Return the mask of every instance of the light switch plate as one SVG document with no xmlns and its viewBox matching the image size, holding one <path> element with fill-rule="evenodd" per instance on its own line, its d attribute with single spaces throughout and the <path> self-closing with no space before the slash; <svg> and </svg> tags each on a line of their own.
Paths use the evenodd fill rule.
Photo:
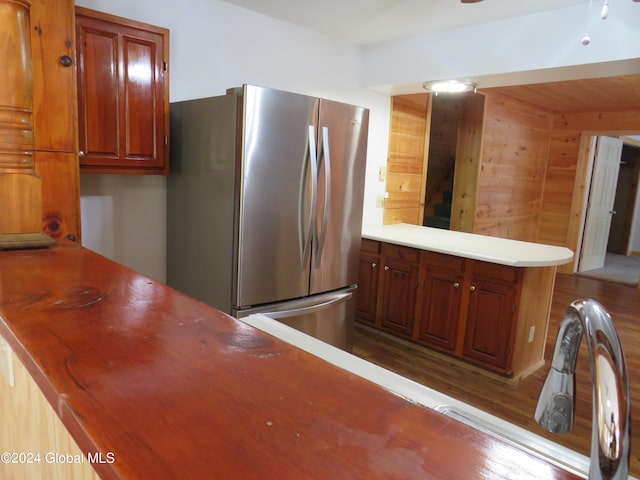
<svg viewBox="0 0 640 480">
<path fill-rule="evenodd" d="M 12 388 L 15 384 L 13 366 L 12 356 L 12 352 L 8 344 L 4 339 L 5 338 L 0 337 L 0 376 L 1 374 Z"/>
</svg>

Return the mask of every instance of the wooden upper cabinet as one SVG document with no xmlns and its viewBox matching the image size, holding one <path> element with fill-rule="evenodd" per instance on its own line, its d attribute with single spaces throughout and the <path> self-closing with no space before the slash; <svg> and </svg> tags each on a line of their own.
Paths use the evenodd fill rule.
<svg viewBox="0 0 640 480">
<path fill-rule="evenodd" d="M 169 80 L 168 75 L 169 33 L 167 29 L 97 12 L 76 6 L 76 33 L 77 39 L 79 138 L 81 172 L 103 173 L 169 174 Z"/>
</svg>

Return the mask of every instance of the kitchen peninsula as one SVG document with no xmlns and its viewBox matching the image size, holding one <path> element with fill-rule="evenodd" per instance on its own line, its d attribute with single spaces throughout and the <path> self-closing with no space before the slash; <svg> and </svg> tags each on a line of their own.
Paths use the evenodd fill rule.
<svg viewBox="0 0 640 480">
<path fill-rule="evenodd" d="M 48 249 L 0 252 L 0 333 L 11 348 L 2 357 L 16 363 L 15 387 L 0 377 L 4 451 L 26 454 L 0 466 L 2 478 L 67 478 L 79 451 L 85 454 L 83 479 L 93 471 L 103 479 L 164 478 L 331 478 L 417 478 L 572 479 L 579 477 L 494 437 L 413 402 L 191 298 L 70 242 Z M 34 450 L 43 437 L 53 438 L 52 452 Z M 40 453 L 39 463 L 18 462 L 28 454 Z M 28 399 L 18 397 L 25 383 L 32 384 Z"/>
<path fill-rule="evenodd" d="M 566 248 L 406 224 L 364 227 L 361 254 L 359 305 L 356 316 L 359 320 L 391 333 L 407 338 L 436 350 L 500 374 L 510 381 L 515 381 L 527 375 L 544 364 L 544 352 L 556 267 L 572 260 L 573 252 Z"/>
</svg>

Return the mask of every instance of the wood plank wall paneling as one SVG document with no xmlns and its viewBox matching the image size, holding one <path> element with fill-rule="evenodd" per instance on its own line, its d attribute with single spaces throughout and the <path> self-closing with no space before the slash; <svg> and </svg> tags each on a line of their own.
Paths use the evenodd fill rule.
<svg viewBox="0 0 640 480">
<path fill-rule="evenodd" d="M 421 224 L 424 204 L 424 186 L 425 180 L 423 172 L 425 160 L 425 138 L 428 122 L 429 102 L 430 98 L 428 94 L 412 94 L 392 97 L 391 119 L 387 168 L 386 190 L 389 195 L 385 202 L 383 224 L 401 223 Z"/>
<path fill-rule="evenodd" d="M 600 135 L 631 135 L 640 133 L 640 116 L 632 102 L 626 110 L 618 104 L 607 111 L 602 101 L 587 111 L 593 102 L 576 103 L 578 110 L 570 110 L 572 102 L 561 101 L 563 95 L 556 95 L 556 106 L 565 110 L 553 110 L 546 95 L 517 99 L 504 93 L 523 94 L 519 86 L 495 90 L 489 89 L 468 98 L 483 99 L 475 105 L 461 106 L 458 136 L 451 229 L 562 246 L 578 251 L 589 175 L 590 137 Z M 405 129 L 412 124 L 414 134 L 424 127 L 418 120 L 417 107 L 399 103 L 392 122 L 387 183 L 390 196 L 385 205 L 384 223 L 418 223 L 417 216 L 425 198 L 417 193 L 422 167 L 415 157 L 413 162 L 407 161 L 407 152 L 396 143 L 404 139 L 401 134 L 392 130 L 394 121 Z M 573 273 L 573 263 L 559 267 L 559 272 Z M 425 130 L 430 130 L 430 109 L 427 104 Z M 629 95 L 627 81 L 623 77 L 621 86 Z"/>
<path fill-rule="evenodd" d="M 536 241 L 549 244 L 566 246 L 574 251 L 578 249 L 589 170 L 589 158 L 588 137 L 595 135 L 626 135 L 640 132 L 640 115 L 636 109 L 627 111 L 602 111 L 571 113 L 562 113 L 554 115 L 546 173 L 544 195 L 540 213 L 540 220 Z M 573 272 L 573 263 L 559 267 L 559 272 L 568 273 Z"/>
<path fill-rule="evenodd" d="M 483 137 L 482 158 L 477 187 L 474 233 L 527 241 L 535 241 L 544 188 L 546 162 L 553 117 L 548 111 L 518 100 L 498 94 L 488 94 L 486 98 Z"/>
</svg>

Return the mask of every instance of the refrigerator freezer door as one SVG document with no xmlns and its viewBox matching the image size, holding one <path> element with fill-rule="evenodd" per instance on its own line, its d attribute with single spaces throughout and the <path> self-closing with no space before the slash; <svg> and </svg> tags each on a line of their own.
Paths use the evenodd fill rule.
<svg viewBox="0 0 640 480">
<path fill-rule="evenodd" d="M 314 238 L 310 287 L 310 294 L 333 290 L 357 283 L 359 249 L 361 238 L 361 232 L 369 113 L 367 109 L 322 99 L 320 103 L 318 130 L 318 189 L 316 231 Z"/>
<path fill-rule="evenodd" d="M 242 131 L 238 247 L 233 306 L 238 308 L 300 297 L 308 295 L 311 243 L 312 201 L 315 146 L 315 135 L 319 100 L 315 98 L 253 86 L 244 86 Z"/>
<path fill-rule="evenodd" d="M 261 313 L 277 320 L 293 328 L 346 351 L 351 351 L 353 340 L 355 305 L 355 288 L 347 288 L 335 292 L 331 292 L 291 301 L 240 311 L 232 311 L 232 315 L 241 318 L 257 313 Z"/>
</svg>

